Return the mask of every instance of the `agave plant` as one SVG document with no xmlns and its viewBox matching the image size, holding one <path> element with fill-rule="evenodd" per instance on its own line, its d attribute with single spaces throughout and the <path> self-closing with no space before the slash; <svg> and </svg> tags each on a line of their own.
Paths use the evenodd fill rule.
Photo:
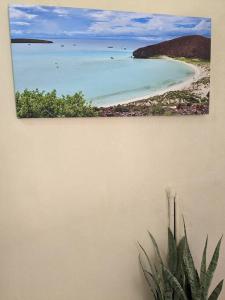
<svg viewBox="0 0 225 300">
<path fill-rule="evenodd" d="M 222 237 L 218 242 L 208 267 L 207 268 L 206 259 L 207 254 L 208 236 L 206 239 L 202 257 L 200 272 L 198 273 L 189 247 L 186 229 L 184 224 L 184 235 L 180 240 L 178 244 L 176 240 L 176 233 L 173 234 L 170 228 L 168 228 L 168 254 L 166 263 L 164 263 L 157 244 L 152 234 L 148 232 L 150 238 L 155 250 L 157 259 L 157 263 L 153 263 L 143 246 L 139 243 L 141 251 L 139 255 L 139 261 L 145 278 L 149 286 L 154 299 L 157 300 L 217 300 L 220 294 L 223 286 L 223 281 L 222 279 L 209 296 L 209 290 L 215 270 L 217 266 Z M 144 255 L 147 265 L 147 266 L 144 265 L 143 260 Z"/>
</svg>

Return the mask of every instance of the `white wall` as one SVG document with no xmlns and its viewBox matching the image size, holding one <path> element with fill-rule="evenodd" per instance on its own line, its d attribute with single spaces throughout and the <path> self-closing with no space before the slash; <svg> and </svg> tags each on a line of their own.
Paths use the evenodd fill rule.
<svg viewBox="0 0 225 300">
<path fill-rule="evenodd" d="M 210 233 L 210 250 L 225 230 L 225 56 L 224 48 L 225 42 L 225 0 L 156 0 L 140 0 L 110 1 L 102 0 L 22 1 L 18 3 L 37 4 L 45 4 L 174 14 L 196 16 L 211 16 L 213 23 L 211 89 L 210 115 L 204 116 L 135 118 L 55 119 L 40 119 L 20 120 L 16 118 L 12 77 L 7 11 L 8 0 L 0 0 L 0 102 L 0 154 L 1 160 L 0 177 L 0 298 L 6 300 L 131 300 L 148 299 L 146 287 L 140 274 L 137 258 L 136 240 L 144 241 L 147 246 L 146 228 L 150 229 L 161 245 L 165 249 L 167 217 L 164 189 L 169 186 L 179 194 L 179 209 L 185 216 L 195 260 L 199 262 L 206 232 Z M 224 277 L 224 264 L 225 254 L 222 248 L 220 263 L 215 280 Z"/>
</svg>

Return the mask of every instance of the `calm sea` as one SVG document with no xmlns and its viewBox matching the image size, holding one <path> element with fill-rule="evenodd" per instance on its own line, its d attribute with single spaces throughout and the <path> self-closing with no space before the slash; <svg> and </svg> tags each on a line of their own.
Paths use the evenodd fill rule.
<svg viewBox="0 0 225 300">
<path fill-rule="evenodd" d="M 143 42 L 124 40 L 80 40 L 70 39 L 68 40 L 54 40 L 54 44 L 12 44 L 12 50 L 14 73 L 15 90 L 22 91 L 25 89 L 37 89 L 47 91 L 56 90 L 58 95 L 74 94 L 75 92 L 82 91 L 86 99 L 90 101 L 97 106 L 103 106 L 120 103 L 129 99 L 145 96 L 183 81 L 193 74 L 193 70 L 190 67 L 178 62 L 161 59 L 132 59 L 132 53 L 136 48 L 147 45 Z"/>
</svg>

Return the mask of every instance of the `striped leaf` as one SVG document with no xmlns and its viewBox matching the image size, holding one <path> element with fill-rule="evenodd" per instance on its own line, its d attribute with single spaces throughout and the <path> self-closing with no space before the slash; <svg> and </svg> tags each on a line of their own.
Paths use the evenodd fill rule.
<svg viewBox="0 0 225 300">
<path fill-rule="evenodd" d="M 173 235 L 169 227 L 168 229 L 168 260 L 167 258 L 168 263 L 168 267 L 171 273 L 174 274 L 176 273 L 177 267 L 177 249 L 175 240 Z"/>
<path fill-rule="evenodd" d="M 164 268 L 164 273 L 170 285 L 173 289 L 175 293 L 179 298 L 181 300 L 188 300 L 183 289 L 182 288 L 180 284 L 174 275 L 165 267 Z"/>
<path fill-rule="evenodd" d="M 160 286 L 159 283 L 154 275 L 149 272 L 145 270 L 145 273 L 149 275 L 152 279 L 154 282 L 156 286 L 156 291 L 157 295 L 160 300 L 164 300 L 163 291 L 162 291 Z"/>
<path fill-rule="evenodd" d="M 206 257 L 207 251 L 208 239 L 208 235 L 205 242 L 205 244 L 203 252 L 201 264 L 200 275 L 200 281 L 202 286 L 204 286 L 205 279 L 206 269 Z"/>
<path fill-rule="evenodd" d="M 149 285 L 149 277 L 147 280 L 146 276 L 148 275 L 152 280 L 154 284 L 154 286 L 151 281 L 151 288 L 154 288 L 155 295 L 156 299 L 163 300 L 162 296 L 163 294 L 161 287 L 161 284 L 162 278 L 160 278 L 160 274 L 158 274 L 158 270 L 155 268 L 154 268 L 148 255 L 146 251 L 142 245 L 138 242 L 139 245 L 148 263 L 150 270 L 150 272 L 145 269 L 142 262 L 139 260 L 141 264 L 142 269 L 144 273 L 145 278 Z"/>
<path fill-rule="evenodd" d="M 142 245 L 138 242 L 138 244 L 144 255 L 147 261 L 151 272 L 154 273 L 154 270 L 150 259 L 146 251 Z"/>
<path fill-rule="evenodd" d="M 177 250 L 177 278 L 178 278 L 182 275 L 184 275 L 183 268 L 183 260 L 185 244 L 185 237 L 182 237 L 178 245 Z"/>
<path fill-rule="evenodd" d="M 173 296 L 173 290 L 170 286 L 169 284 L 166 284 L 164 292 L 164 300 L 173 300 L 174 299 Z"/>
<path fill-rule="evenodd" d="M 221 237 L 217 244 L 216 248 L 215 249 L 210 263 L 206 273 L 205 276 L 204 296 L 207 297 L 209 288 L 215 271 L 216 269 L 219 257 L 220 249 L 222 238 L 223 237 Z"/>
<path fill-rule="evenodd" d="M 190 285 L 192 297 L 195 300 L 200 300 L 201 291 L 200 286 L 200 284 L 198 276 L 191 253 L 188 243 L 186 229 L 185 224 L 184 222 L 185 240 L 184 259 L 184 265 L 187 276 L 188 282 Z"/>
<path fill-rule="evenodd" d="M 207 269 L 206 262 L 207 249 L 208 241 L 208 235 L 205 242 L 205 244 L 202 257 L 200 272 L 200 279 L 201 291 L 201 295 L 203 300 L 206 300 L 205 290 L 206 280 L 206 270 L 207 272 L 206 267 Z"/>
<path fill-rule="evenodd" d="M 208 299 L 209 300 L 217 300 L 221 292 L 223 285 L 223 280 L 219 282 L 219 283 L 213 291 Z"/>
<path fill-rule="evenodd" d="M 142 262 L 141 258 L 141 254 L 139 254 L 139 262 L 144 276 L 146 281 L 147 282 L 152 294 L 153 294 L 154 298 L 157 299 L 157 295 L 155 291 L 155 287 L 154 285 L 147 275 Z"/>
<path fill-rule="evenodd" d="M 154 238 L 150 232 L 148 230 L 148 233 L 150 237 L 154 247 L 157 255 L 159 259 L 161 264 L 163 265 L 163 260 L 162 260 L 158 246 Z"/>
</svg>

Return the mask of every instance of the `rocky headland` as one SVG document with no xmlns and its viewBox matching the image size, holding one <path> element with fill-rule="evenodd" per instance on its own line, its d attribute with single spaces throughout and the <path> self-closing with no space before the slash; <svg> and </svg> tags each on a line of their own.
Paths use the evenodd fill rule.
<svg viewBox="0 0 225 300">
<path fill-rule="evenodd" d="M 210 51 L 211 39 L 209 38 L 198 35 L 194 35 L 190 36 L 185 36 L 166 41 L 157 44 L 151 45 L 137 49 L 133 53 L 134 58 L 151 58 L 155 56 L 161 56 L 163 55 L 171 57 L 175 57 L 196 58 L 200 59 L 209 60 L 210 58 Z"/>
</svg>

